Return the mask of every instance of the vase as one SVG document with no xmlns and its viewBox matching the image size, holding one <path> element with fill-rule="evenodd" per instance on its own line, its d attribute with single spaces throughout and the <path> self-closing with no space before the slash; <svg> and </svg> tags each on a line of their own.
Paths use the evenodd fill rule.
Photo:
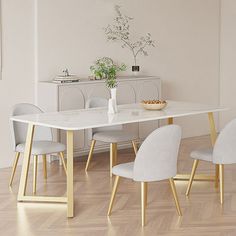
<svg viewBox="0 0 236 236">
<path fill-rule="evenodd" d="M 108 102 L 108 113 L 110 114 L 114 114 L 118 112 L 117 106 L 117 102 L 116 97 L 117 90 L 116 88 L 112 88 L 110 89 L 111 97 Z"/>
</svg>

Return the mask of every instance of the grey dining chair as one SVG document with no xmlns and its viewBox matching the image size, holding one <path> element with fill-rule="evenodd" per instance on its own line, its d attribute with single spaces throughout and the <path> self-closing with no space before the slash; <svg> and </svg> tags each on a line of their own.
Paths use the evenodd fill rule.
<svg viewBox="0 0 236 236">
<path fill-rule="evenodd" d="M 45 180 L 47 177 L 47 166 L 46 155 L 55 153 L 59 153 L 65 172 L 66 172 L 66 166 L 64 158 L 65 145 L 61 143 L 53 141 L 52 131 L 51 128 L 43 127 L 36 126 L 34 134 L 34 140 L 32 145 L 32 149 L 31 153 L 34 158 L 33 184 L 33 193 L 36 193 L 37 169 L 38 160 L 38 156 L 42 156 L 43 160 L 43 164 L 44 176 Z M 24 153 L 25 147 L 25 141 L 27 133 L 27 124 L 26 124 L 20 122 L 10 121 L 12 137 L 13 149 L 16 154 L 10 179 L 9 186 L 12 186 L 12 184 L 18 162 L 20 155 Z M 31 114 L 37 114 L 42 113 L 42 110 L 38 107 L 32 104 L 25 103 L 21 103 L 15 105 L 12 110 L 12 116 Z"/>
<path fill-rule="evenodd" d="M 166 180 L 164 179 L 169 179 L 170 184 L 171 188 L 174 198 L 178 214 L 181 216 L 182 215 L 173 178 L 177 172 L 177 161 L 178 153 L 181 137 L 181 128 L 176 125 L 168 125 L 155 130 L 147 137 L 139 149 L 135 160 L 136 161 L 118 165 L 113 167 L 112 172 L 116 176 L 111 196 L 108 212 L 108 216 L 110 215 L 112 210 L 114 199 L 116 194 L 119 181 L 121 176 L 122 177 L 131 179 L 135 181 L 141 182 L 141 206 L 142 226 L 146 225 L 145 224 L 145 213 L 147 202 L 147 182 Z"/>
<path fill-rule="evenodd" d="M 203 161 L 211 162 L 219 165 L 220 192 L 220 203 L 223 204 L 224 200 L 224 165 L 227 164 L 232 164 L 236 163 L 236 119 L 234 119 L 225 126 L 225 127 L 220 133 L 213 148 L 205 149 L 194 150 L 190 155 L 194 160 L 194 164 L 193 165 L 191 174 L 186 193 L 187 196 L 189 196 L 192 184 L 198 164 L 200 160 Z"/>
<path fill-rule="evenodd" d="M 106 127 L 91 129 L 88 130 L 88 138 L 92 141 L 86 165 L 85 171 L 87 171 L 92 157 L 96 141 L 102 141 L 100 142 L 110 143 L 110 176 L 112 176 L 112 168 L 115 164 L 117 160 L 117 143 L 122 142 L 131 141 L 132 143 L 135 154 L 137 153 L 137 146 L 135 140 L 136 138 L 134 134 L 130 133 L 124 131 L 122 125 L 115 125 L 117 126 Z M 104 98 L 96 97 L 94 97 L 87 100 L 86 104 L 86 108 L 90 108 L 107 107 L 108 105 L 108 100 Z"/>
</svg>

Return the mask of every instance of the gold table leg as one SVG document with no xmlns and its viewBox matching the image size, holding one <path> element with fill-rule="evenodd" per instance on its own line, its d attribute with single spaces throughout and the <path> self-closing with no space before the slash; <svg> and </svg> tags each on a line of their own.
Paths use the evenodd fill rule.
<svg viewBox="0 0 236 236">
<path fill-rule="evenodd" d="M 110 177 L 111 177 L 113 176 L 112 171 L 113 166 L 116 165 L 117 159 L 117 143 L 110 143 Z"/>
<path fill-rule="evenodd" d="M 74 215 L 73 186 L 73 131 L 67 131 L 67 164 L 68 168 L 67 185 L 67 197 L 45 196 L 34 196 L 26 195 L 26 191 L 28 174 L 29 168 L 30 160 L 32 145 L 34 131 L 34 127 L 35 127 L 33 124 L 29 123 L 28 128 L 25 147 L 24 156 L 21 175 L 17 200 L 19 201 L 26 202 L 39 202 L 62 203 L 67 203 L 67 216 L 69 217 L 73 217 Z"/>
<path fill-rule="evenodd" d="M 169 118 L 168 119 L 168 123 L 169 125 L 173 124 L 173 118 L 171 117 Z"/>
<path fill-rule="evenodd" d="M 67 131 L 67 202 L 67 217 L 73 217 L 74 215 L 74 206 L 73 181 L 73 131 Z"/>
<path fill-rule="evenodd" d="M 21 176 L 20 180 L 18 196 L 18 201 L 22 201 L 24 196 L 25 196 L 26 189 L 27 183 L 28 173 L 30 161 L 31 151 L 32 147 L 32 143 L 34 132 L 34 126 L 33 124 L 29 124 L 28 127 L 26 140 L 24 156 L 23 160 Z"/>
<path fill-rule="evenodd" d="M 35 196 L 36 192 L 37 181 L 37 177 L 38 163 L 38 157 L 36 154 L 34 157 L 34 164 L 33 179 L 33 193 Z"/>
<path fill-rule="evenodd" d="M 13 186 L 12 185 L 12 184 L 14 177 L 18 162 L 20 156 L 20 152 L 16 152 L 16 154 L 13 166 L 11 175 L 9 183 L 9 187 Z"/>
<path fill-rule="evenodd" d="M 210 133 L 212 146 L 213 148 L 216 141 L 217 137 L 216 127 L 215 129 L 215 127 L 214 116 L 212 112 L 209 112 L 208 115 L 209 122 L 210 128 Z M 219 182 L 219 165 L 216 165 L 215 172 L 215 186 L 217 189 Z"/>
<path fill-rule="evenodd" d="M 44 179 L 47 179 L 47 162 L 46 155 L 42 155 L 43 161 L 43 169 Z"/>
</svg>

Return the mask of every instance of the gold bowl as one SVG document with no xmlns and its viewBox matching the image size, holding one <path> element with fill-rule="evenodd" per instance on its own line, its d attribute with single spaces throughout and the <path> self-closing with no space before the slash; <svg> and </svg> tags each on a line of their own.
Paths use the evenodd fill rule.
<svg viewBox="0 0 236 236">
<path fill-rule="evenodd" d="M 144 109 L 149 110 L 160 110 L 164 109 L 167 105 L 167 102 L 166 101 L 158 100 L 144 100 L 141 102 L 141 106 L 142 105 Z"/>
</svg>

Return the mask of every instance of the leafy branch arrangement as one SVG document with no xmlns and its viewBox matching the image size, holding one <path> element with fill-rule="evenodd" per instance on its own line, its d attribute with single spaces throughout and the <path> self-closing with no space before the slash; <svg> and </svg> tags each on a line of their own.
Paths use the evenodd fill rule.
<svg viewBox="0 0 236 236">
<path fill-rule="evenodd" d="M 151 34 L 147 32 L 146 36 L 142 36 L 138 41 L 133 42 L 130 38 L 130 22 L 134 19 L 130 17 L 123 14 L 120 9 L 121 7 L 117 5 L 116 4 L 115 9 L 117 15 L 114 19 L 113 21 L 114 21 L 112 25 L 109 24 L 104 30 L 107 37 L 108 41 L 121 41 L 122 43 L 122 48 L 129 48 L 133 54 L 135 66 L 136 66 L 137 62 L 137 57 L 139 54 L 143 54 L 144 56 L 148 56 L 148 54 L 146 50 L 146 48 L 150 46 L 155 47 L 155 43 L 152 39 Z"/>
<path fill-rule="evenodd" d="M 117 87 L 117 83 L 116 78 L 117 72 L 124 71 L 126 70 L 126 65 L 124 64 L 119 65 L 114 63 L 112 59 L 107 57 L 102 57 L 104 58 L 101 58 L 94 62 L 96 63 L 90 67 L 91 72 L 94 74 L 95 78 L 100 79 L 105 79 L 106 85 L 109 89 Z"/>
</svg>

